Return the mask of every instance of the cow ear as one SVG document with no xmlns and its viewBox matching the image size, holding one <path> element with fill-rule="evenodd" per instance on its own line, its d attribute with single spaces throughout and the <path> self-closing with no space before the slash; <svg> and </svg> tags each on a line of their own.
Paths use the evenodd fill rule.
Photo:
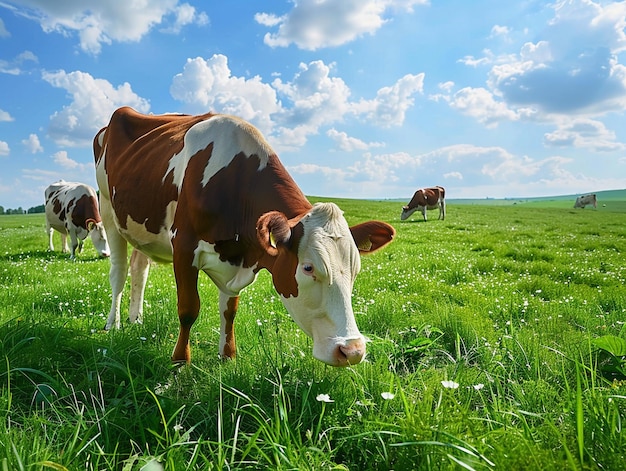
<svg viewBox="0 0 626 471">
<path fill-rule="evenodd" d="M 291 237 L 291 228 L 287 218 L 282 212 L 276 211 L 272 211 L 261 215 L 257 222 L 257 238 L 262 248 L 269 254 L 273 256 L 277 255 L 279 247 L 288 245 Z"/>
<path fill-rule="evenodd" d="M 392 226 L 384 222 L 378 221 L 371 221 L 359 224 L 350 228 L 354 240 L 360 253 L 371 253 L 382 248 L 391 242 L 395 236 L 396 232 Z"/>
<path fill-rule="evenodd" d="M 86 228 L 89 232 L 93 230 L 94 226 L 96 225 L 96 221 L 93 219 L 88 219 L 86 222 Z"/>
</svg>

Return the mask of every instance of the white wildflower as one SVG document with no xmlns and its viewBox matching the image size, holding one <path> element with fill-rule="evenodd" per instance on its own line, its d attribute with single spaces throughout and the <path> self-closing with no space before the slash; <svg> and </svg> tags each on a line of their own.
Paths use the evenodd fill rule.
<svg viewBox="0 0 626 471">
<path fill-rule="evenodd" d="M 316 400 L 320 402 L 332 403 L 335 400 L 332 400 L 328 394 L 319 394 L 316 396 Z"/>
<path fill-rule="evenodd" d="M 459 387 L 459 383 L 457 383 L 454 381 L 448 380 L 444 380 L 446 381 L 441 381 L 442 386 L 447 389 L 456 389 Z"/>
</svg>

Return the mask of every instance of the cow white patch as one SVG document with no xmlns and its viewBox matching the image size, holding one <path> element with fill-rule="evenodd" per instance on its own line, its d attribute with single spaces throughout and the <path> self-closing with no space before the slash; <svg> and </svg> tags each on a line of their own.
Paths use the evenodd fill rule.
<svg viewBox="0 0 626 471">
<path fill-rule="evenodd" d="M 166 217 L 162 224 L 161 229 L 157 234 L 148 231 L 146 227 L 146 220 L 140 223 L 135 221 L 128 215 L 126 222 L 126 229 L 122 228 L 117 220 L 116 225 L 120 233 L 127 240 L 134 246 L 156 261 L 163 262 L 171 262 L 173 258 L 173 252 L 171 240 L 171 228 L 177 205 L 177 201 L 171 201 L 166 208 Z"/>
<path fill-rule="evenodd" d="M 194 257 L 192 265 L 198 269 L 205 272 L 219 289 L 220 291 L 229 296 L 237 296 L 241 290 L 250 284 L 256 279 L 255 266 L 246 268 L 221 261 L 219 255 L 215 250 L 214 245 L 201 240 L 194 252 Z"/>
<path fill-rule="evenodd" d="M 228 166 L 236 155 L 243 152 L 246 156 L 257 155 L 260 160 L 259 170 L 263 169 L 267 164 L 271 152 L 271 148 L 258 131 L 248 123 L 235 117 L 224 115 L 216 115 L 191 127 L 185 135 L 183 149 L 170 159 L 167 171 L 163 177 L 163 182 L 173 171 L 173 182 L 180 191 L 189 161 L 195 154 L 213 144 L 213 152 L 203 174 L 202 185 L 205 186 L 214 175 L 222 169 Z"/>
</svg>

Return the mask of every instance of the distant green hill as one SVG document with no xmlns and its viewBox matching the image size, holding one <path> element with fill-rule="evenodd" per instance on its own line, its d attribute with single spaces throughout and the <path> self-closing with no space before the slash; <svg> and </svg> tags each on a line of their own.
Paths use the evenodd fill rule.
<svg viewBox="0 0 626 471">
<path fill-rule="evenodd" d="M 502 206 L 523 204 L 525 205 L 529 204 L 538 207 L 554 207 L 573 208 L 575 200 L 579 194 L 571 194 L 569 195 L 564 195 L 528 198 L 502 198 L 466 199 L 461 198 L 457 199 L 452 198 L 447 200 L 447 204 L 458 205 L 472 204 L 475 205 L 493 205 Z M 626 188 L 619 190 L 609 190 L 594 192 L 597 197 L 598 206 L 597 210 L 606 210 L 616 212 L 626 212 Z M 586 210 L 593 210 L 593 207 L 587 207 Z"/>
</svg>

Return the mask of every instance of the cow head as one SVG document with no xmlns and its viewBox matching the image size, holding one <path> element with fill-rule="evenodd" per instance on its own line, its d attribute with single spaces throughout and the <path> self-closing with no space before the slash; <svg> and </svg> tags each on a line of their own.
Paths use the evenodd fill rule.
<svg viewBox="0 0 626 471">
<path fill-rule="evenodd" d="M 419 206 L 414 206 L 416 207 L 411 208 L 407 205 L 402 207 L 402 211 L 400 216 L 401 220 L 405 220 L 411 216 L 417 209 L 418 211 Z"/>
<path fill-rule="evenodd" d="M 260 244 L 275 261 L 271 269 L 274 285 L 281 296 L 282 302 L 293 319 L 313 341 L 313 357 L 332 366 L 345 366 L 360 363 L 366 354 L 365 339 L 357 327 L 351 303 L 353 284 L 361 266 L 359 252 L 365 253 L 372 252 L 388 244 L 396 234 L 393 227 L 383 222 L 373 221 L 350 228 L 338 207 L 332 203 L 318 203 L 307 213 L 290 220 L 282 213 L 274 211 L 265 214 L 258 220 L 257 233 Z"/>
<path fill-rule="evenodd" d="M 94 219 L 88 219 L 86 222 L 86 227 L 89 234 L 93 243 L 95 249 L 98 253 L 100 257 L 109 257 L 110 251 L 107 239 L 105 230 L 102 222 L 98 222 Z"/>
</svg>

